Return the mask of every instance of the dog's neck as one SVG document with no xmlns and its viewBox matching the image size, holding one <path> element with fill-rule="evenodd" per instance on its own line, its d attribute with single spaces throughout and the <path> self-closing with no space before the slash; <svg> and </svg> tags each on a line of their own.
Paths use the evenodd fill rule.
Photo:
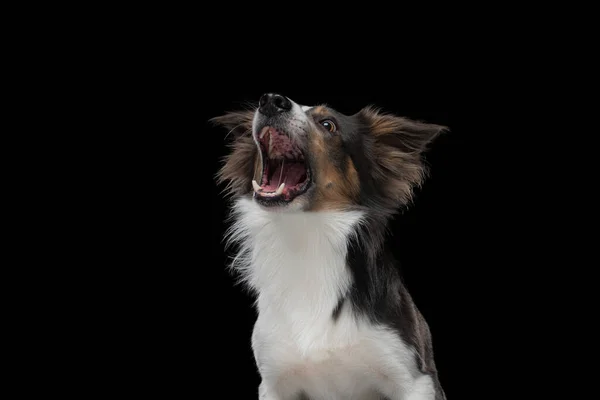
<svg viewBox="0 0 600 400">
<path fill-rule="evenodd" d="M 346 258 L 351 236 L 355 233 L 363 214 L 357 211 L 305 212 L 282 212 L 265 210 L 250 199 L 239 199 L 234 206 L 233 214 L 234 222 L 229 233 L 229 240 L 238 243 L 240 250 L 232 265 L 239 272 L 241 277 L 258 295 L 257 301 L 260 312 L 281 312 L 291 318 L 302 320 L 329 317 L 341 297 L 351 284 L 351 276 L 346 264 Z"/>
</svg>

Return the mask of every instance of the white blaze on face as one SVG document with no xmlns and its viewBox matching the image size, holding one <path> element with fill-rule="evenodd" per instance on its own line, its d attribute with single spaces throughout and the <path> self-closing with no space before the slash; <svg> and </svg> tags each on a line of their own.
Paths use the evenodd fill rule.
<svg viewBox="0 0 600 400">
<path fill-rule="evenodd" d="M 292 104 L 292 108 L 291 113 L 288 119 L 293 122 L 287 125 L 286 132 L 296 138 L 306 135 L 306 129 L 302 129 L 299 125 L 305 125 L 309 123 L 309 119 L 306 113 L 315 106 L 307 106 L 299 104 L 288 98 L 288 99 Z M 252 127 L 253 125 L 254 139 L 258 145 L 258 135 L 259 123 L 264 118 L 257 109 L 254 117 Z"/>
<path fill-rule="evenodd" d="M 313 106 L 307 106 L 299 104 L 290 99 L 289 99 L 292 103 L 291 120 L 296 124 L 301 123 L 299 124 L 305 125 L 309 123 L 309 118 L 306 113 L 309 110 L 313 108 Z M 302 136 L 305 131 L 297 131 L 296 134 Z M 293 131 L 293 129 L 290 130 Z"/>
</svg>

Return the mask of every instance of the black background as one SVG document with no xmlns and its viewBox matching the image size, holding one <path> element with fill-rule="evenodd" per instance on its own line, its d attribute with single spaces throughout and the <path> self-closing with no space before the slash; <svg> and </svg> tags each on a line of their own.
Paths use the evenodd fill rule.
<svg viewBox="0 0 600 400">
<path fill-rule="evenodd" d="M 255 399 L 259 381 L 249 342 L 255 316 L 251 299 L 226 271 L 222 239 L 227 211 L 214 177 L 226 152 L 225 131 L 210 126 L 208 119 L 257 100 L 263 92 L 279 92 L 302 104 L 324 103 L 350 114 L 371 103 L 399 115 L 448 126 L 451 131 L 434 142 L 426 156 L 432 174 L 416 194 L 413 205 L 393 221 L 390 242 L 401 262 L 406 284 L 431 327 L 438 370 L 449 399 L 527 398 L 525 389 L 555 388 L 546 375 L 534 381 L 534 374 L 546 365 L 562 374 L 565 369 L 579 373 L 580 368 L 555 364 L 554 357 L 564 349 L 564 337 L 546 346 L 548 331 L 531 330 L 549 314 L 551 324 L 579 332 L 569 309 L 562 305 L 568 296 L 562 283 L 547 285 L 548 275 L 562 279 L 576 274 L 569 263 L 557 272 L 548 272 L 562 246 L 545 240 L 561 215 L 573 219 L 564 199 L 580 196 L 564 155 L 592 142 L 566 128 L 553 137 L 550 129 L 563 110 L 555 106 L 557 80 L 573 75 L 548 69 L 562 59 L 555 46 L 565 38 L 545 40 L 547 31 L 532 29 L 536 37 L 507 40 L 516 31 L 511 19 L 501 18 L 502 10 L 464 14 L 472 23 L 466 26 L 444 13 L 445 25 L 437 27 L 429 12 L 416 14 L 358 4 L 359 19 L 351 22 L 340 13 L 322 10 L 323 4 L 291 5 L 312 15 L 293 27 L 289 16 L 269 19 L 225 2 L 221 11 L 212 3 L 203 11 L 133 10 L 110 9 L 110 14 L 121 19 L 121 28 L 108 19 L 93 29 L 93 39 L 69 28 L 68 40 L 52 42 L 51 50 L 76 38 L 82 43 L 67 47 L 65 68 L 60 52 L 32 64 L 41 69 L 56 62 L 60 73 L 47 76 L 53 87 L 41 96 L 22 90 L 23 95 L 60 109 L 47 119 L 26 111 L 42 123 L 41 136 L 61 151 L 47 151 L 48 165 L 60 164 L 58 172 L 42 164 L 35 172 L 48 177 L 50 188 L 34 195 L 32 210 L 48 202 L 52 223 L 45 224 L 42 235 L 58 242 L 53 250 L 34 249 L 43 257 L 42 269 L 66 287 L 43 282 L 51 298 L 58 294 L 65 302 L 56 307 L 44 298 L 38 303 L 49 308 L 49 323 L 31 330 L 36 342 L 46 335 L 57 355 L 48 362 L 63 361 L 63 344 L 77 354 L 72 366 L 79 376 L 61 373 L 59 383 L 90 379 L 84 391 L 120 393 L 123 383 L 133 398 L 143 392 L 166 398 L 218 398 Z M 560 145 L 548 163 L 540 160 L 547 142 Z M 506 7 L 504 11 L 522 18 L 526 26 L 539 19 Z M 551 57 L 535 62 L 541 46 L 548 44 Z M 539 361 L 541 353 L 550 354 L 553 362 Z M 76 267 L 65 272 L 59 268 L 72 262 Z M 592 123 L 580 135 L 593 134 Z M 567 351 L 582 343 L 566 342 Z M 59 235 L 57 227 L 68 230 L 69 236 Z M 37 230 L 23 222 L 24 230 Z"/>
</svg>

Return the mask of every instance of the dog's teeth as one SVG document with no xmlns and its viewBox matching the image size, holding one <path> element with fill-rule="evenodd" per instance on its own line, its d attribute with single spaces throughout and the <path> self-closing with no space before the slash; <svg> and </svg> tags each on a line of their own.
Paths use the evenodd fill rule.
<svg viewBox="0 0 600 400">
<path fill-rule="evenodd" d="M 268 154 L 272 154 L 273 141 L 273 137 L 271 134 L 269 137 L 269 149 Z"/>
<path fill-rule="evenodd" d="M 260 139 L 262 139 L 268 130 L 270 128 L 266 127 L 264 128 L 263 128 L 259 136 Z"/>
<path fill-rule="evenodd" d="M 258 193 L 261 189 L 261 188 L 256 181 L 257 180 L 252 180 L 252 183 L 254 191 Z"/>
<path fill-rule="evenodd" d="M 276 192 L 276 195 L 281 195 L 283 192 L 285 185 L 285 183 L 282 183 L 278 188 Z"/>
</svg>

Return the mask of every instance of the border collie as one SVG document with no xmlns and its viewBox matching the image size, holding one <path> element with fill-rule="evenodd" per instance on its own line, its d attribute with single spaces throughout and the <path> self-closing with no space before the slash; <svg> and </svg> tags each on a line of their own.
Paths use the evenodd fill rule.
<svg viewBox="0 0 600 400">
<path fill-rule="evenodd" d="M 438 378 L 429 328 L 403 283 L 395 261 L 384 245 L 387 224 L 393 215 L 410 201 L 413 189 L 425 179 L 425 168 L 421 156 L 427 145 L 446 128 L 384 113 L 368 106 L 352 116 L 342 114 L 327 106 L 303 106 L 282 95 L 264 94 L 254 109 L 227 113 L 211 120 L 229 131 L 231 148 L 217 176 L 232 203 L 231 225 L 226 234 L 227 244 L 238 248 L 231 266 L 243 282 L 256 296 L 258 315 L 251 339 L 253 352 L 261 379 L 257 395 L 264 400 L 309 399 L 313 400 L 338 399 L 444 400 L 445 395 Z"/>
</svg>

